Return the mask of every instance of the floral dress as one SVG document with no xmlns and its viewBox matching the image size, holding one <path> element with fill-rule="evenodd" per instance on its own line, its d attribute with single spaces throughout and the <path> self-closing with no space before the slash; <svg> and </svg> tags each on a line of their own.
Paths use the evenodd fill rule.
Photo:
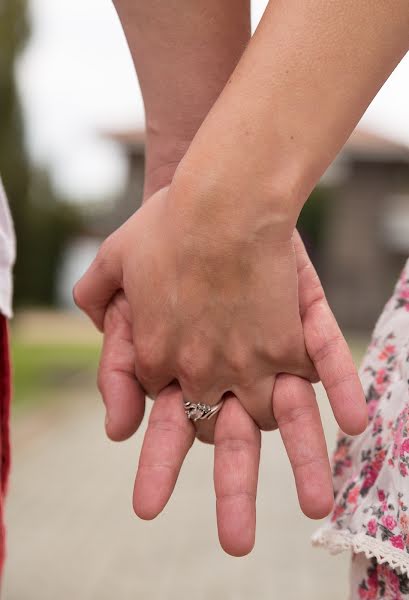
<svg viewBox="0 0 409 600">
<path fill-rule="evenodd" d="M 366 431 L 358 437 L 350 437 L 340 433 L 333 458 L 333 472 L 335 492 L 335 503 L 333 511 L 323 527 L 314 535 L 313 544 L 325 546 L 335 553 L 348 549 L 353 551 L 351 574 L 351 600 L 375 600 L 383 598 L 391 600 L 409 599 L 409 260 L 397 284 L 393 295 L 387 304 L 375 328 L 371 342 L 360 370 L 361 378 L 366 395 L 370 422 Z"/>
</svg>

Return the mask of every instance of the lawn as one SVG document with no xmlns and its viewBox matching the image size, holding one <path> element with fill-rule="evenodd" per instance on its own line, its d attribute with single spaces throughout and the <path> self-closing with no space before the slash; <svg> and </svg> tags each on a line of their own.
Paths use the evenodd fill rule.
<svg viewBox="0 0 409 600">
<path fill-rule="evenodd" d="M 34 403 L 47 401 L 53 398 L 64 389 L 84 384 L 84 382 L 95 381 L 95 374 L 98 362 L 100 348 L 98 344 L 90 344 L 68 343 L 60 344 L 50 343 L 29 343 L 16 336 L 12 337 L 12 356 L 14 379 L 13 403 L 18 408 L 24 407 Z"/>
<path fill-rule="evenodd" d="M 55 398 L 63 390 L 90 384 L 94 385 L 100 350 L 99 343 L 68 343 L 58 344 L 50 342 L 27 342 L 19 336 L 12 336 L 12 354 L 14 377 L 14 403 L 17 408 L 25 407 L 35 403 L 44 402 Z M 365 349 L 367 340 L 356 336 L 348 336 L 350 346 L 355 360 L 358 365 Z"/>
</svg>

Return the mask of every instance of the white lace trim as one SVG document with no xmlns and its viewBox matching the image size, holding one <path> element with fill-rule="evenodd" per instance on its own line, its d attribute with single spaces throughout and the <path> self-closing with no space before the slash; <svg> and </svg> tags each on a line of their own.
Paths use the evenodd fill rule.
<svg viewBox="0 0 409 600">
<path fill-rule="evenodd" d="M 409 554 L 401 550 L 393 548 L 389 544 L 367 535 L 363 533 L 353 534 L 346 530 L 336 530 L 325 528 L 321 528 L 312 536 L 312 544 L 315 546 L 322 546 L 329 550 L 330 554 L 337 554 L 347 550 L 351 550 L 355 553 L 364 553 L 368 559 L 375 557 L 379 564 L 387 564 L 393 569 L 399 570 L 400 572 L 409 576 Z"/>
</svg>

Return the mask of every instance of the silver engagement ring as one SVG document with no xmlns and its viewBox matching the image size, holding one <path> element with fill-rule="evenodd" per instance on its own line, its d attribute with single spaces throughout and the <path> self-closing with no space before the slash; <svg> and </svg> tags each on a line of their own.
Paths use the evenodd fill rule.
<svg viewBox="0 0 409 600">
<path fill-rule="evenodd" d="M 224 400 L 220 400 L 217 404 L 213 405 L 198 403 L 196 404 L 188 401 L 184 401 L 185 413 L 188 419 L 194 422 L 199 420 L 210 419 L 219 411 Z"/>
</svg>

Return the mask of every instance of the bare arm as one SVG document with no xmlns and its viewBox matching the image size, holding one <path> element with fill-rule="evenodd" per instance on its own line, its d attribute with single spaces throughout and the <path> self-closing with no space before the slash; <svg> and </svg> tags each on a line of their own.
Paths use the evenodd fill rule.
<svg viewBox="0 0 409 600">
<path fill-rule="evenodd" d="M 271 0 L 256 32 L 223 92 L 199 131 L 181 168 L 181 173 L 192 174 L 195 187 L 202 183 L 201 204 L 205 195 L 207 204 L 200 216 L 211 213 L 209 205 L 220 202 L 220 195 L 229 214 L 248 197 L 247 207 L 243 209 L 246 222 L 250 219 L 263 221 L 267 210 L 276 219 L 284 219 L 292 230 L 301 207 L 311 189 L 344 143 L 374 96 L 409 48 L 409 5 L 407 0 L 304 0 Z"/>
<path fill-rule="evenodd" d="M 249 0 L 150 0 L 146 2 L 139 0 L 114 0 L 136 68 L 145 104 L 147 137 L 145 199 L 162 187 L 169 184 L 176 168 L 205 117 L 220 93 L 241 56 L 250 38 L 250 13 Z"/>
</svg>

